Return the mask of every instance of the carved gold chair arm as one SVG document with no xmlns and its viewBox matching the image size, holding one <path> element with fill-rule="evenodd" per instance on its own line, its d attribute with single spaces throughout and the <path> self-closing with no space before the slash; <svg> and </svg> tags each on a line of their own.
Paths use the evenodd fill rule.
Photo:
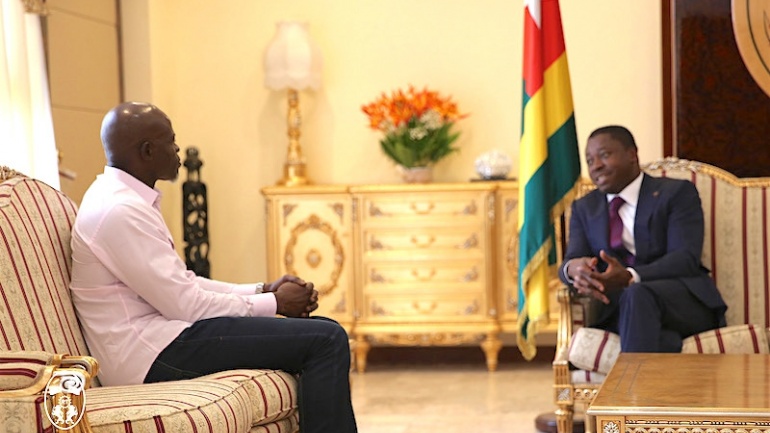
<svg viewBox="0 0 770 433">
<path fill-rule="evenodd" d="M 557 290 L 556 296 L 559 307 L 559 315 L 558 319 L 556 353 L 554 362 L 565 363 L 566 365 L 568 352 L 573 330 L 572 294 L 567 286 L 561 285 Z"/>
</svg>

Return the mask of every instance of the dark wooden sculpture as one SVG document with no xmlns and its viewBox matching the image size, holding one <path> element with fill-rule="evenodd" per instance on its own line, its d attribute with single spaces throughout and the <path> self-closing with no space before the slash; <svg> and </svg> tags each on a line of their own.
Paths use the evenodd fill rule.
<svg viewBox="0 0 770 433">
<path fill-rule="evenodd" d="M 206 186 L 200 179 L 200 169 L 203 163 L 199 158 L 198 148 L 190 147 L 186 151 L 186 157 L 184 164 L 187 170 L 187 179 L 183 184 L 183 229 L 185 245 L 185 256 L 187 268 L 199 276 L 210 278 L 210 264 L 208 258 L 209 247 L 208 226 L 207 197 Z"/>
</svg>

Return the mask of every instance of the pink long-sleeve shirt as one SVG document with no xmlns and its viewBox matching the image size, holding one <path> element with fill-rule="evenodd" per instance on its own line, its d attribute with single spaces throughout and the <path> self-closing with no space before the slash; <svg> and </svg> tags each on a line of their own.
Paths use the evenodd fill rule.
<svg viewBox="0 0 770 433">
<path fill-rule="evenodd" d="M 73 260 L 71 290 L 75 307 L 90 351 L 100 362 L 99 380 L 106 385 L 138 384 L 142 382 L 158 354 L 192 323 L 203 319 L 227 316 L 273 316 L 276 312 L 276 301 L 273 293 L 256 293 L 256 284 L 231 284 L 198 277 L 188 270 L 174 249 L 172 238 L 159 210 L 160 193 L 127 173 L 113 167 L 105 167 L 104 173 L 98 176 L 84 196 L 75 221 L 72 236 L 72 256 Z"/>
</svg>

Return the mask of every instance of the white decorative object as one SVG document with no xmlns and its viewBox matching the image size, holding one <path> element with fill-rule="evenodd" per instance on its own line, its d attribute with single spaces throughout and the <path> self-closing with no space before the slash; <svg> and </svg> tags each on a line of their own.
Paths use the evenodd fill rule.
<svg viewBox="0 0 770 433">
<path fill-rule="evenodd" d="M 504 153 L 498 150 L 493 150 L 480 155 L 475 162 L 475 167 L 477 172 L 481 178 L 490 180 L 495 179 L 505 179 L 512 168 L 512 161 L 510 157 Z"/>
</svg>

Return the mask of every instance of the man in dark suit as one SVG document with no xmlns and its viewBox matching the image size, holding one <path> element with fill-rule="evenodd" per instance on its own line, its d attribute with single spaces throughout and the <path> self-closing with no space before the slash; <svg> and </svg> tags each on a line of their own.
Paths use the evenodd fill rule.
<svg viewBox="0 0 770 433">
<path fill-rule="evenodd" d="M 636 144 L 630 131 L 621 126 L 607 126 L 595 130 L 587 140 L 586 161 L 590 176 L 597 189 L 573 203 L 569 237 L 564 260 L 559 272 L 561 279 L 579 293 L 593 297 L 600 306 L 595 322 L 588 325 L 618 333 L 621 338 L 621 350 L 625 352 L 680 352 L 683 338 L 697 333 L 725 325 L 724 313 L 727 308 L 707 270 L 700 264 L 704 235 L 704 221 L 700 198 L 693 183 L 683 180 L 652 177 L 642 172 L 639 166 Z"/>
</svg>

